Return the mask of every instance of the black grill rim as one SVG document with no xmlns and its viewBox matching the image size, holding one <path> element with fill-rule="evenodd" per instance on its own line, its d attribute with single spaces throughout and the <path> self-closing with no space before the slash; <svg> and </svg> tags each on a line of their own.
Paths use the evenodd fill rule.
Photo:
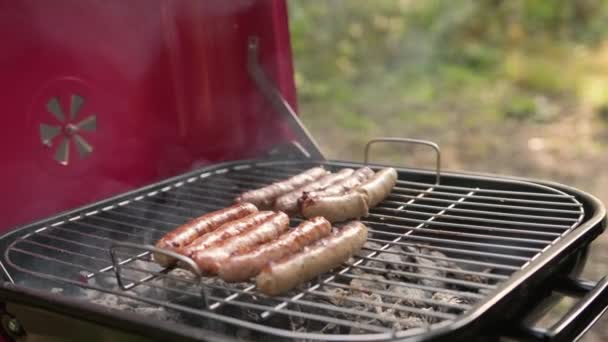
<svg viewBox="0 0 608 342">
<path fill-rule="evenodd" d="M 483 180 L 495 182 L 519 182 L 553 188 L 574 196 L 583 204 L 586 216 L 591 213 L 591 217 L 585 217 L 581 224 L 566 235 L 523 269 L 516 272 L 490 296 L 454 321 L 443 322 L 436 325 L 434 329 L 424 334 L 420 334 L 420 329 L 413 329 L 401 332 L 394 337 L 410 341 L 425 340 L 450 340 L 475 336 L 497 322 L 512 318 L 526 303 L 526 299 L 532 297 L 534 290 L 544 280 L 555 274 L 558 269 L 557 265 L 563 262 L 582 248 L 586 246 L 604 231 L 606 223 L 606 209 L 596 197 L 572 187 L 554 182 L 484 173 L 453 171 L 443 171 L 442 176 L 458 179 Z M 157 338 L 161 334 L 167 336 L 198 340 L 219 334 L 174 323 L 158 323 L 150 324 L 136 315 L 126 314 L 114 309 L 102 309 L 97 305 L 83 301 L 52 296 L 44 291 L 34 290 L 13 284 L 2 271 L 0 287 L 0 297 L 3 301 L 28 303 L 34 306 L 44 306 L 47 310 L 56 311 L 79 319 L 91 312 L 100 314 L 99 320 L 91 316 L 91 320 L 101 324 L 139 333 Z M 155 190 L 189 177 L 223 168 L 228 168 L 244 164 L 274 163 L 279 162 L 290 163 L 288 160 L 267 160 L 251 159 L 214 164 L 192 171 L 97 202 L 76 209 L 65 211 L 42 220 L 19 227 L 0 237 L 0 246 L 5 250 L 8 241 L 15 235 L 21 236 L 28 231 L 61 218 L 65 219 L 76 215 L 85 210 L 93 210 L 132 196 L 136 193 Z M 340 167 L 358 167 L 361 163 L 337 161 L 293 160 L 293 163 L 310 163 L 327 164 Z M 413 172 L 434 177 L 434 171 L 414 168 L 396 168 L 400 171 Z M 391 165 L 371 164 L 375 166 L 389 166 Z M 4 265 L 0 260 L 0 265 L 4 271 Z M 33 297 L 39 298 L 41 302 L 35 301 Z"/>
</svg>

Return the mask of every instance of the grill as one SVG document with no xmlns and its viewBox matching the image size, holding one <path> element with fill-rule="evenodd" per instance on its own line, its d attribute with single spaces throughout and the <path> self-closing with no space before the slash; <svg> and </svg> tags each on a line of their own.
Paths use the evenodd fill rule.
<svg viewBox="0 0 608 342">
<path fill-rule="evenodd" d="M 234 162 L 203 169 L 135 192 L 50 219 L 14 232 L 3 240 L 4 251 L 3 270 L 7 279 L 16 286 L 40 289 L 142 315 L 155 315 L 166 322 L 166 328 L 182 336 L 197 337 L 196 329 L 222 330 L 238 337 L 258 338 L 269 335 L 286 338 L 334 340 L 383 340 L 424 334 L 430 336 L 456 330 L 458 324 L 476 317 L 491 317 L 500 307 L 501 300 L 516 293 L 515 287 L 524 282 L 531 284 L 547 278 L 548 271 L 534 272 L 538 267 L 556 260 L 555 255 L 566 252 L 567 240 L 575 235 L 593 237 L 599 233 L 601 212 L 591 198 L 562 187 L 512 179 L 445 173 L 438 184 L 440 174 L 424 170 L 399 169 L 399 181 L 390 196 L 362 220 L 370 229 L 370 237 L 363 250 L 341 267 L 281 297 L 267 297 L 257 292 L 251 283 L 225 284 L 213 278 L 199 277 L 187 271 L 163 269 L 151 261 L 152 244 L 166 232 L 189 219 L 230 204 L 238 193 L 277 181 L 318 164 L 334 171 L 344 167 L 360 167 L 356 163 L 272 160 Z M 418 289 L 428 296 L 413 296 Z"/>
<path fill-rule="evenodd" d="M 41 147 L 26 143 L 30 155 L 10 165 L 2 179 L 7 187 L 3 211 L 4 224 L 69 208 L 190 170 L 204 160 L 207 166 L 155 184 L 18 228 L 0 238 L 0 318 L 9 337 L 66 337 L 72 340 L 269 340 L 379 341 L 384 340 L 495 340 L 504 335 L 542 340 L 571 341 L 586 331 L 608 307 L 608 277 L 594 284 L 576 279 L 590 243 L 604 230 L 605 209 L 597 199 L 576 189 L 554 183 L 500 176 L 441 171 L 439 147 L 421 140 L 384 138 L 367 143 L 363 163 L 327 161 L 289 104 L 295 98 L 285 3 L 281 1 L 211 2 L 189 1 L 149 1 L 144 4 L 118 1 L 113 7 L 95 3 L 75 7 L 72 2 L 11 6 L 21 29 L 0 28 L 0 33 L 29 32 L 32 39 L 9 39 L 21 61 L 8 65 L 10 85 L 20 84 L 12 110 L 27 121 L 10 126 L 29 129 L 18 135 L 30 138 L 39 126 Z M 320 165 L 332 171 L 369 165 L 370 146 L 377 142 L 419 143 L 437 151 L 436 170 L 398 168 L 398 182 L 391 194 L 362 220 L 369 228 L 369 237 L 362 251 L 341 266 L 281 296 L 269 297 L 258 292 L 252 283 L 227 284 L 218 279 L 201 276 L 191 259 L 177 255 L 191 270 L 161 268 L 151 259 L 156 241 L 168 231 L 197 216 L 230 205 L 236 195 Z M 534 324 L 534 308 L 546 309 L 543 300 L 559 290 L 582 298 L 552 326 L 543 330 Z M 80 106 L 100 122 L 99 131 L 84 138 L 73 129 Z M 24 51 L 48 51 L 47 59 L 20 59 Z M 39 200 L 25 191 L 44 184 Z M 76 34 L 59 45 L 57 32 Z M 79 157 L 68 157 L 72 138 Z M 131 163 L 122 164 L 116 153 L 126 153 Z M 46 120 L 54 116 L 62 125 L 50 126 Z M 39 154 L 58 144 L 51 157 Z M 46 63 L 52 72 L 41 73 L 39 65 Z M 81 45 L 83 41 L 106 41 L 110 43 Z M 34 124 L 39 112 L 49 115 Z M 26 67 L 27 73 L 13 72 Z M 26 101 L 35 93 L 33 104 Z"/>
</svg>

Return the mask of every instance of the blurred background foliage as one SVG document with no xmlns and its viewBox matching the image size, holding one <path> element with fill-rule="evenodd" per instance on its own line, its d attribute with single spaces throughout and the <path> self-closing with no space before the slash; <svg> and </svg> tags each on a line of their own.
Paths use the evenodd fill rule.
<svg viewBox="0 0 608 342">
<path fill-rule="evenodd" d="M 329 158 L 361 160 L 364 143 L 374 136 L 398 136 L 431 140 L 440 143 L 446 168 L 498 173 L 555 180 L 587 190 L 608 204 L 608 173 L 603 169 L 608 160 L 608 0 L 376 0 L 289 0 L 290 26 L 295 63 L 299 113 Z M 432 166 L 432 155 L 424 150 L 374 147 L 376 159 L 414 166 Z M 596 248 L 591 258 L 596 267 L 585 272 L 592 278 L 608 273 L 608 248 Z M 608 239 L 601 237 L 598 244 L 608 247 Z"/>
</svg>

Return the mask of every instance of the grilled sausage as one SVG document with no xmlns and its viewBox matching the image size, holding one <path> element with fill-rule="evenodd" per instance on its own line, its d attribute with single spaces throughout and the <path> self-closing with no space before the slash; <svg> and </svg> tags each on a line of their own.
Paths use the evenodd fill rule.
<svg viewBox="0 0 608 342">
<path fill-rule="evenodd" d="M 238 251 L 256 246 L 274 239 L 287 230 L 289 225 L 289 218 L 284 212 L 278 212 L 259 225 L 255 226 L 240 234 L 232 237 L 207 249 L 199 250 L 193 253 L 191 257 L 198 266 L 201 271 L 210 274 L 217 274 L 221 265 L 233 254 Z"/>
<path fill-rule="evenodd" d="M 264 211 L 255 213 L 235 221 L 227 222 L 215 230 L 207 234 L 201 236 L 195 240 L 189 245 L 181 249 L 179 252 L 184 255 L 190 257 L 196 252 L 213 246 L 254 227 L 264 222 L 274 215 L 274 212 L 270 211 Z"/>
<path fill-rule="evenodd" d="M 299 199 L 303 193 L 319 190 L 340 182 L 344 180 L 353 174 L 354 170 L 349 168 L 345 168 L 336 173 L 326 175 L 315 181 L 277 198 L 274 205 L 275 210 L 283 211 L 292 214 L 297 212 Z"/>
<path fill-rule="evenodd" d="M 316 217 L 303 222 L 297 227 L 282 234 L 278 239 L 250 249 L 239 252 L 221 264 L 219 271 L 219 275 L 224 281 L 231 282 L 238 282 L 245 281 L 255 276 L 269 263 L 300 251 L 306 246 L 330 234 L 331 230 L 331 224 L 325 219 L 321 217 Z"/>
<path fill-rule="evenodd" d="M 388 196 L 395 185 L 398 177 L 396 170 L 393 168 L 384 168 L 379 171 L 370 179 L 357 188 L 357 192 L 367 195 L 368 205 L 370 208 L 375 206 Z"/>
<path fill-rule="evenodd" d="M 289 256 L 275 263 L 271 263 L 263 269 L 261 273 L 256 277 L 256 286 L 263 293 L 269 295 L 276 295 L 284 293 L 305 282 L 340 265 L 361 249 L 367 238 L 367 227 L 358 221 L 352 221 L 331 235 L 304 249 L 299 253 Z"/>
<path fill-rule="evenodd" d="M 164 235 L 156 244 L 156 247 L 173 251 L 178 251 L 192 242 L 201 235 L 211 232 L 223 224 L 230 221 L 238 219 L 257 212 L 258 210 L 252 203 L 240 203 L 227 208 L 206 214 L 182 225 Z M 154 253 L 154 260 L 163 266 L 167 267 L 172 265 L 177 260 L 161 253 Z"/>
<path fill-rule="evenodd" d="M 352 191 L 344 195 L 332 196 L 308 199 L 301 205 L 301 212 L 304 217 L 308 218 L 318 216 L 322 216 L 331 222 L 335 222 L 358 218 L 368 215 L 369 210 L 367 198 L 365 194 L 356 191 Z"/>
<path fill-rule="evenodd" d="M 387 197 L 396 183 L 397 177 L 397 173 L 395 169 L 391 168 L 386 168 L 377 172 L 366 181 L 346 194 L 342 194 L 344 190 L 337 187 L 314 194 L 306 194 L 300 204 L 301 213 L 305 217 L 323 216 L 332 222 L 340 221 L 359 218 L 368 215 L 369 209 L 375 206 Z"/>
<path fill-rule="evenodd" d="M 289 179 L 271 184 L 262 188 L 251 190 L 243 193 L 236 198 L 236 202 L 247 202 L 252 203 L 262 209 L 267 209 L 271 208 L 276 198 L 312 182 L 328 174 L 329 172 L 320 167 L 315 167 L 289 178 Z"/>
<path fill-rule="evenodd" d="M 364 167 L 357 170 L 344 180 L 335 183 L 330 186 L 318 191 L 304 192 L 299 201 L 299 207 L 308 200 L 313 200 L 316 198 L 320 198 L 330 196 L 334 196 L 343 195 L 347 193 L 351 190 L 357 187 L 374 175 L 374 171 L 368 167 Z"/>
</svg>

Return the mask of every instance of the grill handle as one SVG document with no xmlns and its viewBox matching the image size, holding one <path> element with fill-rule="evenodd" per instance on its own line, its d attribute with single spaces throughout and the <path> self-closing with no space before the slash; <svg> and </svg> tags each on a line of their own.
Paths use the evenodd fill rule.
<svg viewBox="0 0 608 342">
<path fill-rule="evenodd" d="M 375 138 L 368 141 L 365 147 L 364 154 L 364 163 L 368 165 L 369 157 L 369 151 L 372 145 L 380 142 L 387 143 L 414 144 L 426 146 L 431 147 L 436 153 L 436 185 L 440 185 L 441 169 L 441 154 L 439 146 L 435 143 L 430 141 L 415 139 L 406 138 L 390 137 L 378 137 L 380 138 Z"/>
<path fill-rule="evenodd" d="M 567 278 L 558 285 L 558 291 L 581 297 L 579 301 L 570 308 L 567 313 L 549 328 L 545 329 L 524 324 L 522 328 L 524 334 L 537 341 L 552 341 L 556 342 L 567 341 L 576 341 L 582 337 L 604 313 L 608 308 L 608 276 L 604 276 L 600 281 L 594 283 L 577 279 Z"/>
<path fill-rule="evenodd" d="M 124 242 L 113 242 L 110 247 L 109 251 L 113 266 L 114 271 L 118 286 L 124 291 L 130 290 L 140 284 L 167 273 L 174 268 L 170 267 L 165 268 L 159 272 L 154 272 L 146 271 L 150 274 L 137 281 L 133 281 L 127 284 L 123 280 L 121 273 L 123 265 L 130 263 L 135 260 L 147 257 L 151 254 L 162 254 L 174 258 L 188 266 L 190 270 L 196 277 L 201 288 L 201 297 L 206 307 L 208 307 L 208 288 L 202 283 L 202 273 L 196 263 L 190 258 L 175 252 L 163 249 L 150 245 L 146 245 Z M 143 250 L 144 252 L 120 261 L 117 252 L 118 249 L 137 250 Z"/>
<path fill-rule="evenodd" d="M 259 47 L 260 43 L 257 36 L 251 36 L 248 40 L 248 52 L 247 69 L 250 76 L 262 94 L 270 103 L 275 110 L 281 115 L 297 138 L 299 143 L 299 147 L 303 148 L 304 154 L 309 158 L 323 161 L 325 159 L 317 143 L 301 121 L 296 113 L 284 97 L 265 72 L 262 67 L 259 61 Z"/>
</svg>

